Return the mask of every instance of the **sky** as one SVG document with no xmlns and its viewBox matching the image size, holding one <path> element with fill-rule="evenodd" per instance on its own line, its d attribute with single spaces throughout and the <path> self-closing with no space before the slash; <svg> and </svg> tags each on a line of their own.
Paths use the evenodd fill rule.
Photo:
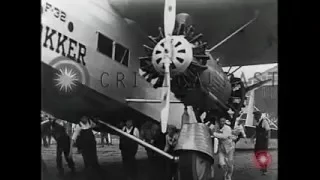
<svg viewBox="0 0 320 180">
<path fill-rule="evenodd" d="M 249 66 L 244 66 L 242 67 L 233 74 L 237 77 L 240 77 L 242 73 L 243 72 L 246 78 L 247 79 L 253 77 L 256 72 L 260 72 L 261 73 L 275 66 L 277 66 L 277 63 L 272 63 L 274 64 L 255 65 Z M 226 68 L 223 68 L 224 71 L 228 71 L 229 67 L 224 67 Z M 234 67 L 229 71 L 231 72 L 237 68 L 238 67 Z"/>
</svg>

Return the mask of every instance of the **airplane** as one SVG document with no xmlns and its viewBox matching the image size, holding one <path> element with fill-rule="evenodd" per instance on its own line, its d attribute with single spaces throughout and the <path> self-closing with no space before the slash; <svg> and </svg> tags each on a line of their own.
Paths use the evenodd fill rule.
<svg viewBox="0 0 320 180">
<path fill-rule="evenodd" d="M 212 145 L 208 130 L 199 117 L 205 112 L 208 116 L 227 116 L 230 109 L 234 112 L 232 123 L 239 114 L 245 100 L 245 93 L 265 83 L 265 80 L 246 88 L 239 78 L 233 77 L 234 72 L 224 72 L 221 67 L 227 67 L 274 63 L 277 63 L 277 0 L 154 0 L 41 0 L 41 68 L 42 72 L 41 89 L 42 110 L 51 114 L 55 117 L 74 123 L 79 122 L 80 117 L 84 115 L 96 116 L 100 118 L 100 123 L 117 132 L 177 162 L 179 178 L 184 180 L 209 179 L 210 173 L 200 174 L 198 170 L 210 168 L 213 163 Z M 184 106 L 189 107 L 188 112 L 193 111 L 196 116 L 196 123 L 183 124 L 176 149 L 178 156 L 172 156 L 149 144 L 122 132 L 117 126 L 121 120 L 129 118 L 133 119 L 137 127 L 148 121 L 160 124 L 163 132 L 173 120 L 180 119 Z M 197 163 L 199 159 L 206 161 L 201 166 Z"/>
</svg>

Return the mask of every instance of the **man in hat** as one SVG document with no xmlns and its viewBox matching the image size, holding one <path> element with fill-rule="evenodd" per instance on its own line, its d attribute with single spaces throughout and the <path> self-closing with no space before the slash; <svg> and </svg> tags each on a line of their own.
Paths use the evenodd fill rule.
<svg viewBox="0 0 320 180">
<path fill-rule="evenodd" d="M 51 122 L 51 127 L 52 135 L 55 140 L 57 144 L 56 149 L 56 161 L 59 174 L 61 177 L 64 173 L 64 171 L 62 163 L 62 154 L 64 154 L 65 159 L 68 164 L 68 166 L 74 174 L 75 170 L 75 165 L 73 160 L 71 156 L 69 156 L 71 148 L 70 146 L 71 140 L 71 139 L 67 133 L 65 126 L 64 128 L 64 124 L 61 120 L 55 119 Z"/>
<path fill-rule="evenodd" d="M 121 151 L 122 158 L 124 169 L 128 180 L 129 179 L 136 179 L 137 173 L 136 161 L 135 156 L 137 152 L 138 148 L 138 144 L 134 141 L 126 137 L 122 136 L 120 138 L 120 143 L 119 147 Z M 133 122 L 131 119 L 127 119 L 125 125 L 122 130 L 127 133 L 132 135 L 138 138 L 140 137 L 138 127 L 137 129 L 134 125 L 133 127 Z"/>
<path fill-rule="evenodd" d="M 259 111 L 254 111 L 253 114 L 257 124 L 256 125 L 256 130 L 255 134 L 252 138 L 252 141 L 255 137 L 256 139 L 255 147 L 254 152 L 255 150 L 255 155 L 257 159 L 261 169 L 260 169 L 263 175 L 265 175 L 267 171 L 267 164 L 263 162 L 260 162 L 259 159 L 262 155 L 263 156 L 267 157 L 268 146 L 268 142 L 270 137 L 270 128 L 269 124 L 265 118 L 262 118 L 262 113 Z"/>
<path fill-rule="evenodd" d="M 219 163 L 220 167 L 222 167 L 224 171 L 224 180 L 231 180 L 232 175 L 233 171 L 233 158 L 235 147 L 234 141 L 232 139 L 232 130 L 230 126 L 226 125 L 226 118 L 222 117 L 221 116 L 219 123 L 219 129 L 218 131 L 213 133 L 213 136 L 219 139 L 219 145 L 218 149 Z"/>
<path fill-rule="evenodd" d="M 81 151 L 86 171 L 86 175 L 91 179 L 91 175 L 98 173 L 102 179 L 103 175 L 103 174 L 98 161 L 96 144 L 96 140 L 93 132 L 93 128 L 97 126 L 95 122 L 92 121 L 98 119 L 94 119 L 87 117 L 89 116 L 82 116 L 80 120 L 79 124 L 76 125 L 72 138 L 71 147 L 71 149 L 76 142 L 77 140 L 77 145 Z M 70 156 L 72 156 L 72 151 L 70 151 Z"/>
</svg>

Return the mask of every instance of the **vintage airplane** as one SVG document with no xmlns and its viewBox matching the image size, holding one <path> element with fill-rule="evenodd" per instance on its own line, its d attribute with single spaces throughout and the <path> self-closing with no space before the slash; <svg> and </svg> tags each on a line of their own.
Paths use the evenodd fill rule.
<svg viewBox="0 0 320 180">
<path fill-rule="evenodd" d="M 264 81 L 247 88 L 239 78 L 232 77 L 234 72 L 224 72 L 221 67 L 226 67 L 273 63 L 277 63 L 277 0 L 272 0 L 126 0 L 41 0 L 41 33 L 42 109 L 58 118 L 77 123 L 82 115 L 100 116 L 104 125 L 167 157 L 179 161 L 179 179 L 206 179 L 210 176 L 209 169 L 213 161 L 212 147 L 208 129 L 202 122 L 201 114 L 205 112 L 208 116 L 217 116 L 228 115 L 227 111 L 233 110 L 232 122 L 237 117 L 243 105 L 246 92 L 262 85 Z M 116 126 L 123 119 L 132 118 L 138 127 L 147 121 L 159 122 L 164 132 L 168 123 L 181 118 L 184 106 L 190 106 L 195 114 L 197 123 L 183 124 L 176 150 L 178 158 L 168 154 L 138 139 L 122 133 Z M 199 165 L 199 159 L 203 159 L 205 163 Z"/>
</svg>

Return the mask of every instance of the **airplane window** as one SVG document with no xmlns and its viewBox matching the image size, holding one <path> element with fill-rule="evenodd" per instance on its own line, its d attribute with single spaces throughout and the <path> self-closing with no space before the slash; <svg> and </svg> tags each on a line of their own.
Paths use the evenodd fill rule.
<svg viewBox="0 0 320 180">
<path fill-rule="evenodd" d="M 99 32 L 98 39 L 98 45 L 97 50 L 101 53 L 109 57 L 112 57 L 112 51 L 113 45 L 113 41 L 107 37 L 100 33 Z"/>
<path fill-rule="evenodd" d="M 115 60 L 126 66 L 128 66 L 129 52 L 129 50 L 121 45 L 117 43 L 116 45 L 115 52 Z"/>
<path fill-rule="evenodd" d="M 127 48 L 124 55 L 123 55 L 121 63 L 125 65 L 126 66 L 128 66 L 129 55 L 129 51 Z"/>
</svg>

